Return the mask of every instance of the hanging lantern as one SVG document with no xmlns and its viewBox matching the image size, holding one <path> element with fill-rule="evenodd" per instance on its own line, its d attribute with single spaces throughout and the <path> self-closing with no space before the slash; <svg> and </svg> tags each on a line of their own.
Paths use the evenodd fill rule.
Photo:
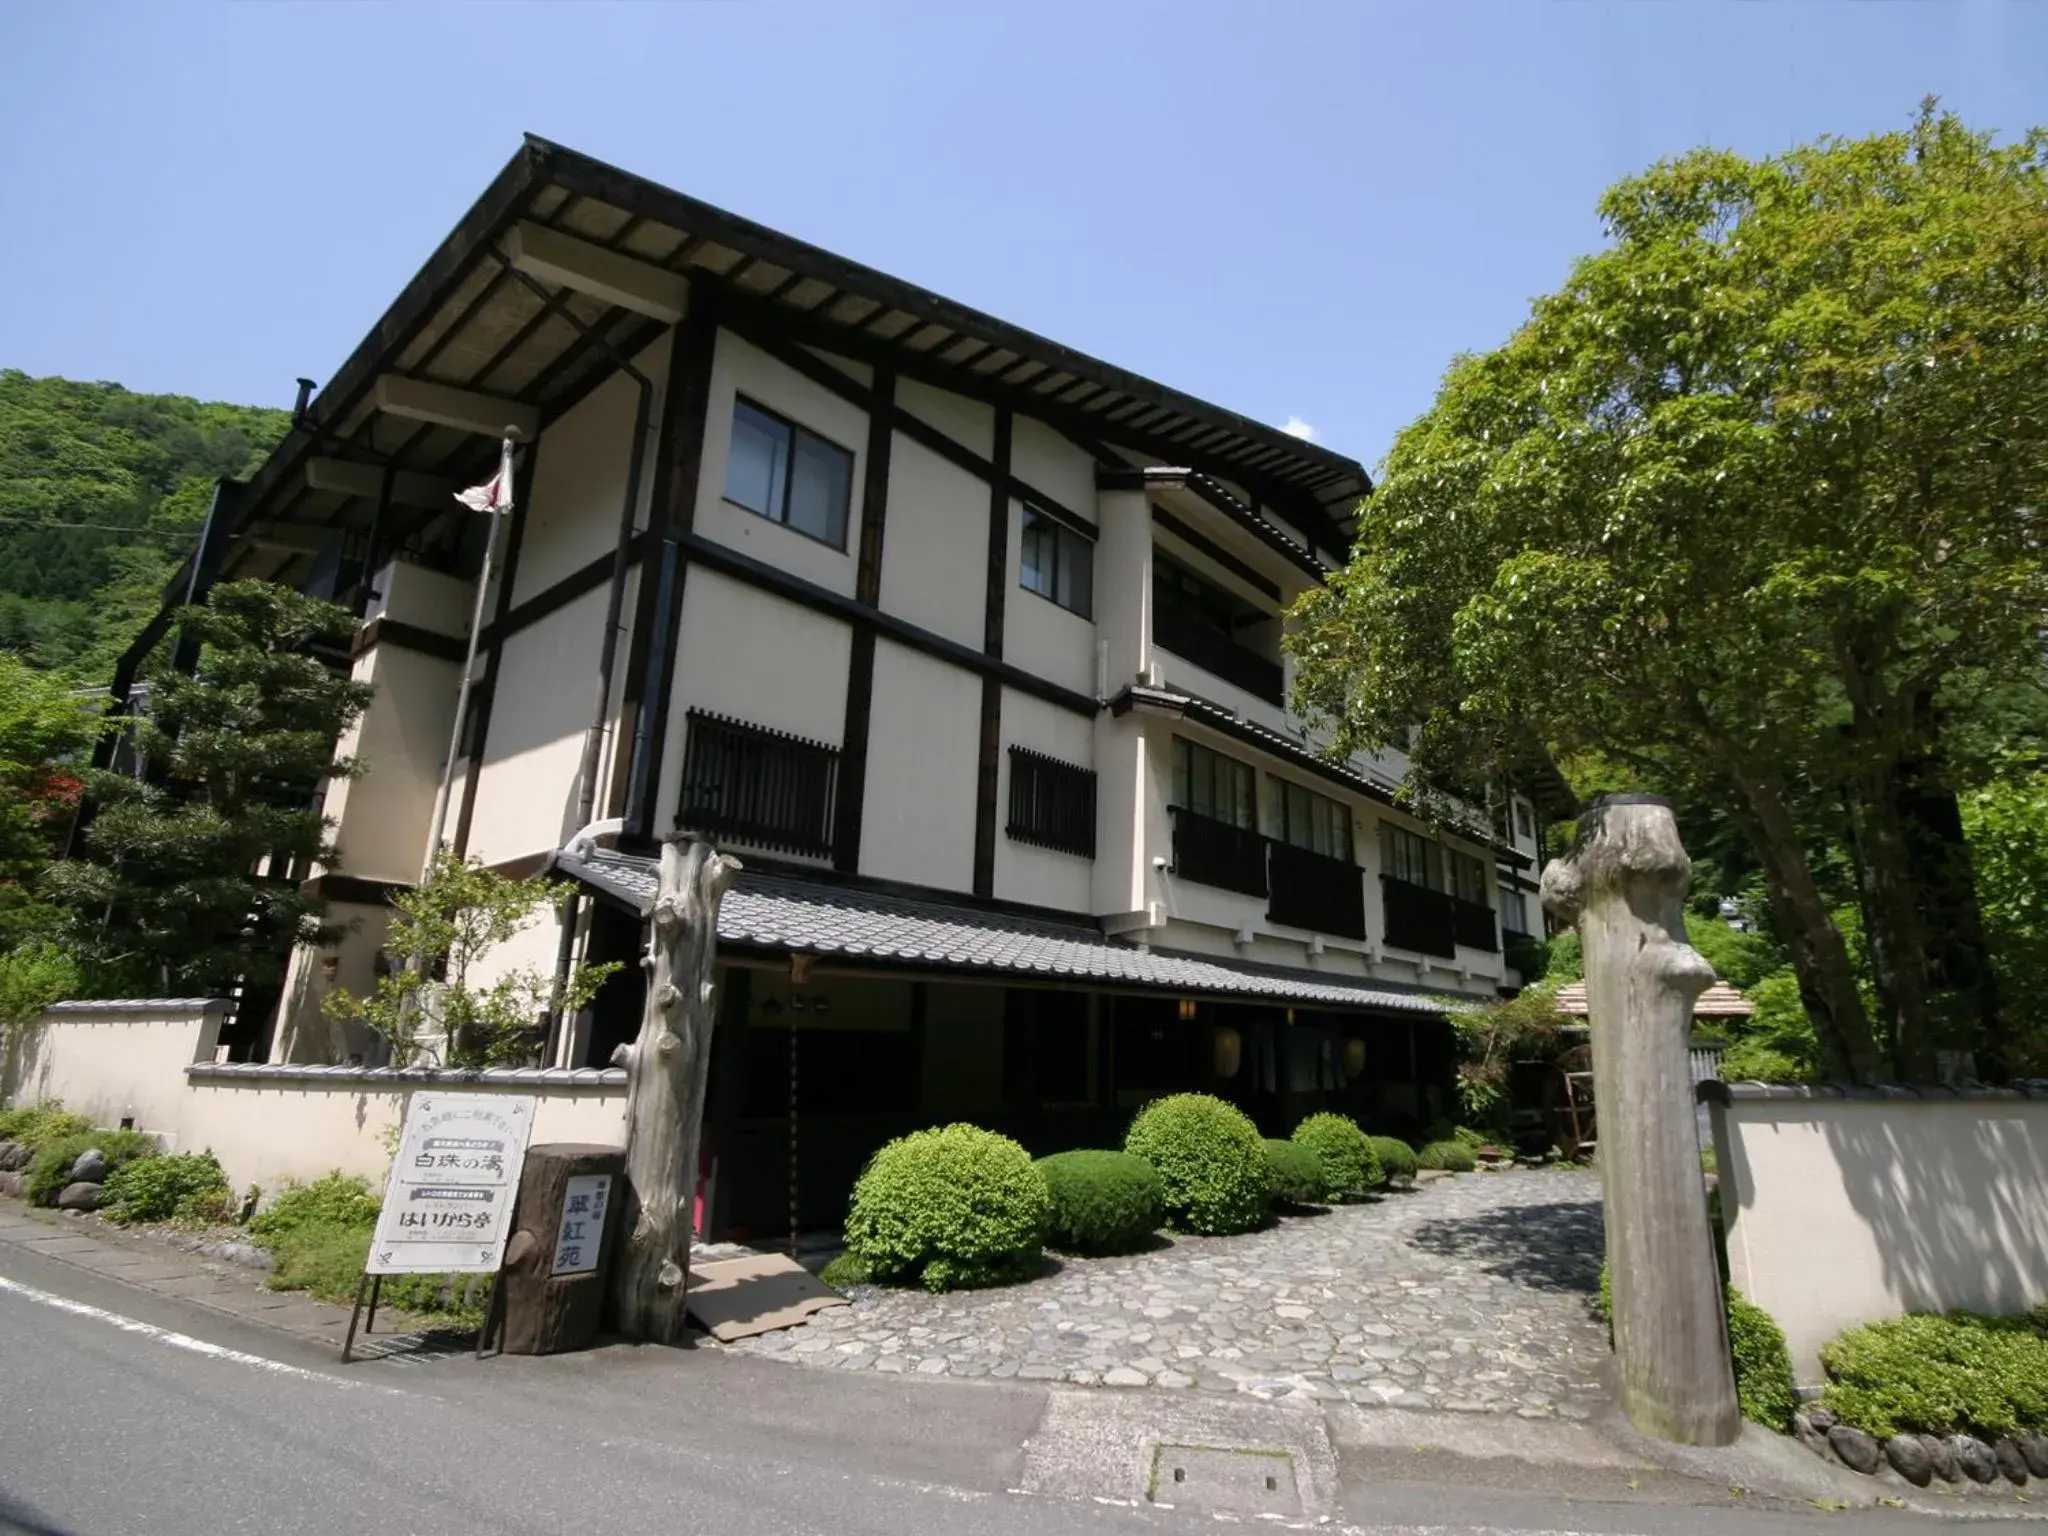
<svg viewBox="0 0 2048 1536">
<path fill-rule="evenodd" d="M 1366 1064 L 1367 1054 L 1365 1041 L 1359 1037 L 1351 1037 L 1346 1040 L 1343 1047 L 1342 1060 L 1346 1076 L 1353 1079 L 1362 1075 Z"/>
<path fill-rule="evenodd" d="M 1241 1067 L 1242 1042 L 1240 1033 L 1234 1028 L 1219 1025 L 1215 1027 L 1213 1034 L 1213 1059 L 1214 1075 L 1220 1079 L 1230 1079 L 1236 1076 Z"/>
<path fill-rule="evenodd" d="M 1184 997 L 1178 1000 L 1178 1016 L 1181 1022 L 1192 1022 L 1196 1016 L 1197 1005 L 1194 999 Z"/>
</svg>

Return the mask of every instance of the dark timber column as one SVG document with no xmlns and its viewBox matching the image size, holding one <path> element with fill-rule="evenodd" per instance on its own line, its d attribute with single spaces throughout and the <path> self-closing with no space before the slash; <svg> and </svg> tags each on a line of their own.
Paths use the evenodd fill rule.
<svg viewBox="0 0 2048 1536">
<path fill-rule="evenodd" d="M 716 290 L 701 278 L 691 283 L 688 313 L 673 335 L 657 439 L 646 557 L 642 562 L 619 728 L 621 741 L 631 745 L 623 787 L 615 781 L 612 798 L 625 822 L 620 845 L 651 849 L 660 834 L 654 826 L 674 677 L 687 563 L 681 540 L 692 528 L 699 491 L 703 442 L 708 428 L 709 389 L 718 331 Z"/>
<path fill-rule="evenodd" d="M 1007 562 L 1013 422 L 1009 409 L 996 409 L 988 527 L 984 653 L 994 659 L 1002 658 L 1007 590 Z M 976 822 L 973 875 L 973 894 L 992 897 L 1000 762 L 1002 682 L 995 676 L 984 675 L 982 682 L 978 760 Z"/>
<path fill-rule="evenodd" d="M 863 818 L 876 645 L 874 630 L 861 624 L 852 633 L 834 821 L 834 868 L 851 874 L 858 871 Z M 886 521 L 893 424 L 894 374 L 877 366 L 874 375 L 863 479 L 861 532 L 856 579 L 856 601 L 869 608 L 878 608 Z"/>
</svg>

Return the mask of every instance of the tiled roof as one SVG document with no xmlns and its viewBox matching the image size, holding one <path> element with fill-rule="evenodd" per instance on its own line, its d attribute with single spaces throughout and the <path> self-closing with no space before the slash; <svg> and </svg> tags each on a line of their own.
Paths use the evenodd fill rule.
<svg viewBox="0 0 2048 1536">
<path fill-rule="evenodd" d="M 726 944 L 1045 979 L 1084 980 L 1184 994 L 1314 1006 L 1382 1009 L 1433 1014 L 1441 1011 L 1430 993 L 1319 973 L 1140 948 L 1087 924 L 1012 914 L 773 873 L 747 871 L 740 874 L 721 902 L 717 937 Z M 651 908 L 658 885 L 655 860 L 602 850 L 564 851 L 555 856 L 557 869 L 645 913 Z"/>
<path fill-rule="evenodd" d="M 1695 1003 L 1693 1014 L 1695 1018 L 1719 1018 L 1748 1017 L 1756 1012 L 1755 1005 L 1734 987 L 1725 982 L 1716 981 L 1703 992 Z M 1560 1011 L 1570 1015 L 1587 1016 L 1588 1007 L 1585 983 L 1581 981 L 1565 985 L 1556 994 L 1556 1004 Z"/>
</svg>

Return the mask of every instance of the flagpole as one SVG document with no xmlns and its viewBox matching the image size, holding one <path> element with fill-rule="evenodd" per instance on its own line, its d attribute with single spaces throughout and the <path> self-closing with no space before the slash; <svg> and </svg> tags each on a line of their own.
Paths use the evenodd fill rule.
<svg viewBox="0 0 2048 1536">
<path fill-rule="evenodd" d="M 508 426 L 502 442 L 501 461 L 494 502 L 487 514 L 490 518 L 482 564 L 477 580 L 448 750 L 439 779 L 421 871 L 422 884 L 430 877 L 442 843 L 455 766 L 462 740 L 500 524 L 509 513 L 512 503 L 514 430 Z"/>
</svg>

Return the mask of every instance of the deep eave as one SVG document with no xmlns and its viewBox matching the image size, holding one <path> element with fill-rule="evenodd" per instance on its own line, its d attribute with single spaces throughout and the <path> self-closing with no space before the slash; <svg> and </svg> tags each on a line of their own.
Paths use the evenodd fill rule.
<svg viewBox="0 0 2048 1536">
<path fill-rule="evenodd" d="M 1343 524 L 1370 482 L 1358 462 L 544 139 L 529 137 L 312 401 L 304 419 L 233 499 L 237 535 L 227 547 L 222 574 L 295 579 L 307 571 L 310 552 L 289 548 L 291 530 L 368 529 L 375 496 L 309 487 L 305 470 L 313 458 L 348 460 L 459 484 L 488 471 L 496 446 L 471 432 L 394 418 L 375 409 L 377 379 L 388 374 L 487 394 L 535 408 L 543 427 L 616 371 L 609 353 L 632 356 L 663 332 L 664 322 L 580 293 L 555 289 L 556 310 L 497 255 L 525 221 L 714 288 L 733 323 L 866 362 L 1035 416 L 1080 442 L 1104 443 L 1163 462 L 1188 466 L 1237 490 L 1239 518 L 1268 509 L 1334 562 L 1347 552 Z M 416 534 L 445 515 L 410 507 L 381 534 Z M 259 524 L 272 531 L 268 544 L 250 536 Z"/>
</svg>

